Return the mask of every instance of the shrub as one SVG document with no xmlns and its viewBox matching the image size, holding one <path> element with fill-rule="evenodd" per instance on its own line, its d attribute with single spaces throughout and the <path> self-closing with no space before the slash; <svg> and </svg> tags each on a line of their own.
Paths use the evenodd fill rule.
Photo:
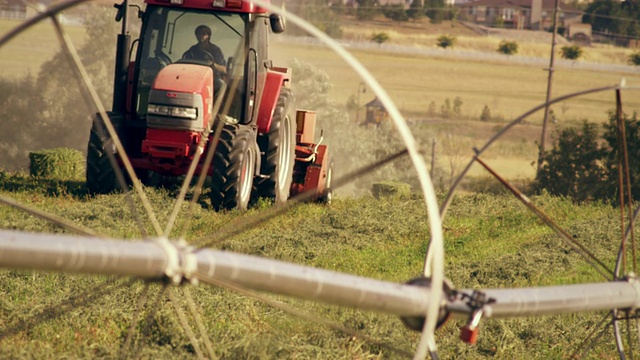
<svg viewBox="0 0 640 360">
<path fill-rule="evenodd" d="M 516 41 L 510 41 L 504 40 L 499 43 L 497 51 L 500 53 L 507 55 L 512 55 L 517 53 L 518 49 L 518 45 Z"/>
<path fill-rule="evenodd" d="M 409 18 L 406 11 L 405 12 L 404 5 L 386 5 L 382 7 L 382 12 L 385 17 L 395 21 L 407 21 Z"/>
<path fill-rule="evenodd" d="M 449 98 L 446 98 L 444 102 L 441 107 L 440 113 L 441 117 L 445 118 L 450 118 L 452 113 L 452 111 L 451 102 Z"/>
<path fill-rule="evenodd" d="M 373 33 L 370 38 L 370 40 L 379 44 L 385 43 L 386 42 L 390 39 L 389 35 L 385 32 L 381 32 L 377 33 Z"/>
<path fill-rule="evenodd" d="M 619 204 L 619 163 L 621 143 L 618 134 L 617 115 L 611 111 L 608 123 L 604 125 L 604 132 L 601 138 L 604 142 L 599 139 L 595 124 L 588 124 L 585 120 L 580 131 L 572 128 L 562 130 L 558 135 L 553 149 L 543 157 L 543 164 L 536 178 L 535 190 L 545 189 L 551 194 L 568 196 L 577 201 L 581 201 L 593 199 L 608 201 L 615 204 Z M 625 130 L 631 188 L 636 190 L 640 185 L 640 123 L 635 112 L 631 118 L 623 114 Z M 635 201 L 640 200 L 640 193 L 636 192 L 632 195 Z"/>
<path fill-rule="evenodd" d="M 491 113 L 489 107 L 486 105 L 485 105 L 481 112 L 480 119 L 481 121 L 485 121 L 486 122 L 491 120 Z"/>
<path fill-rule="evenodd" d="M 423 5 L 424 4 L 419 1 L 412 1 L 410 5 L 410 7 L 406 12 L 407 15 L 409 19 L 416 21 L 421 20 L 425 15 L 425 10 Z"/>
<path fill-rule="evenodd" d="M 445 3 L 443 0 L 425 0 L 424 3 L 425 14 L 426 14 L 432 24 L 440 24 L 445 18 L 445 10 L 446 12 Z"/>
<path fill-rule="evenodd" d="M 370 20 L 374 18 L 378 13 L 378 9 L 376 5 L 376 0 L 357 0 L 358 7 L 356 10 L 356 18 L 359 20 Z"/>
<path fill-rule="evenodd" d="M 462 110 L 461 110 L 463 103 L 462 99 L 460 97 L 456 97 L 453 102 L 453 114 L 459 117 L 462 115 Z"/>
<path fill-rule="evenodd" d="M 567 196 L 577 201 L 583 201 L 601 197 L 601 190 L 604 171 L 600 162 L 601 153 L 598 143 L 598 132 L 595 124 L 590 124 L 584 121 L 580 130 L 573 127 L 561 130 L 557 135 L 553 149 L 543 156 L 543 163 L 537 175 L 535 188 L 539 190 L 546 189 L 551 195 Z"/>
<path fill-rule="evenodd" d="M 437 39 L 437 46 L 442 48 L 445 49 L 449 47 L 453 47 L 457 39 L 455 36 L 451 35 L 440 35 Z"/>
<path fill-rule="evenodd" d="M 629 54 L 628 60 L 629 64 L 637 66 L 640 65 L 640 52 L 636 52 L 630 55 Z"/>
<path fill-rule="evenodd" d="M 428 106 L 427 113 L 429 116 L 433 117 L 437 115 L 437 111 L 436 113 L 437 107 L 435 101 L 431 101 Z"/>
<path fill-rule="evenodd" d="M 562 58 L 570 60 L 576 60 L 583 56 L 583 50 L 580 46 L 576 45 L 571 45 L 573 46 L 563 46 L 561 49 L 561 54 Z"/>
</svg>

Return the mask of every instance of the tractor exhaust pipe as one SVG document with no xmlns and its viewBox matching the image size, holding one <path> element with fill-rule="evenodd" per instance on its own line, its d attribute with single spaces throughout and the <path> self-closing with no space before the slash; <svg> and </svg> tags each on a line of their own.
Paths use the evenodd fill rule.
<svg viewBox="0 0 640 360">
<path fill-rule="evenodd" d="M 115 20 L 118 21 L 122 21 L 122 27 L 120 35 L 118 33 L 114 74 L 114 87 L 112 106 L 112 112 L 117 113 L 124 114 L 126 105 L 127 75 L 130 58 L 130 39 L 131 37 L 128 32 L 128 9 L 129 5 L 128 0 L 124 0 L 121 4 L 114 4 L 114 7 L 118 9 Z"/>
</svg>

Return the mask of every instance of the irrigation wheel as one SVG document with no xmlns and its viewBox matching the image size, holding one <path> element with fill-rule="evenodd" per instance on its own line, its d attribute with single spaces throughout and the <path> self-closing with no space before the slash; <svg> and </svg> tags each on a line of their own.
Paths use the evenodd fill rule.
<svg viewBox="0 0 640 360">
<path fill-rule="evenodd" d="M 50 277 L 34 272 L 8 271 L 3 274 L 38 284 L 38 290 L 55 300 L 37 305 L 34 313 L 13 315 L 16 311 L 10 300 L 40 295 L 19 288 L 3 289 L 10 297 L 3 297 L 2 315 L 8 324 L 0 330 L 0 342 L 12 339 L 21 344 L 30 342 L 29 336 L 42 332 L 44 338 L 59 339 L 62 345 L 51 342 L 44 345 L 42 352 L 31 356 L 50 356 L 52 352 L 69 353 L 73 356 L 118 357 L 172 357 L 178 351 L 185 356 L 210 357 L 279 357 L 277 346 L 267 345 L 262 349 L 254 344 L 242 343 L 223 354 L 217 354 L 210 337 L 210 330 L 230 335 L 228 339 L 242 337 L 251 341 L 253 327 L 232 327 L 224 318 L 225 308 L 231 309 L 253 297 L 260 301 L 249 308 L 256 313 L 265 305 L 320 323 L 319 316 L 310 316 L 279 301 L 259 295 L 232 281 L 222 280 L 216 272 L 203 273 L 189 267 L 198 256 L 221 256 L 216 261 L 225 259 L 223 254 L 209 252 L 200 246 L 234 240 L 241 235 L 248 238 L 280 213 L 297 206 L 304 199 L 294 199 L 279 209 L 258 210 L 244 216 L 209 219 L 196 207 L 204 181 L 203 176 L 197 180 L 195 190 L 189 193 L 195 171 L 190 171 L 173 204 L 167 204 L 161 193 L 146 191 L 136 179 L 131 183 L 139 199 L 133 199 L 128 191 L 116 198 L 98 198 L 96 202 L 114 222 L 98 234 L 64 218 L 79 219 L 73 209 L 59 209 L 64 217 L 50 214 L 1 196 L 1 202 L 47 220 L 78 235 L 59 237 L 55 240 L 79 246 L 82 254 L 95 254 L 84 248 L 81 240 L 108 236 L 119 223 L 128 220 L 120 206 L 113 206 L 114 201 L 128 205 L 140 236 L 152 242 L 118 243 L 113 251 L 138 247 L 141 251 L 128 253 L 134 257 L 140 254 L 166 256 L 173 261 L 171 267 L 149 261 L 130 266 L 114 266 L 109 273 L 121 276 L 98 280 L 94 277 L 57 275 Z M 445 286 L 442 229 L 436 199 L 419 146 L 399 112 L 379 85 L 353 57 L 322 33 L 291 13 L 289 20 L 325 42 L 350 64 L 386 106 L 406 147 L 404 151 L 341 177 L 333 175 L 332 189 L 336 189 L 362 175 L 408 155 L 415 167 L 427 209 L 430 243 L 423 274 L 429 281 L 414 281 L 411 286 L 393 285 L 413 294 L 414 304 L 423 304 L 426 321 L 413 323 L 425 324 L 418 342 L 414 357 L 436 356 L 434 328 L 444 310 L 466 314 L 472 309 L 472 320 L 490 316 L 488 308 L 499 309 L 500 301 L 492 303 L 492 292 L 467 293 Z M 73 61 L 88 96 L 97 108 L 118 153 L 125 154 L 114 129 L 73 47 L 56 17 L 61 12 L 85 0 L 74 0 L 52 6 L 0 39 L 0 46 L 24 30 L 44 19 L 51 19 L 61 39 L 65 52 Z M 616 308 L 613 321 L 604 319 L 593 331 L 597 338 L 604 328 L 613 327 L 621 358 L 633 348 L 631 321 L 637 319 L 634 309 Z M 65 253 L 63 248 L 52 246 L 50 251 L 60 251 L 57 258 L 47 257 L 38 260 L 49 266 L 71 272 L 87 265 L 100 267 L 107 257 L 89 264 L 74 252 Z M 217 290 L 205 293 L 199 286 L 194 295 L 187 285 L 178 291 L 173 285 L 206 282 L 242 295 L 231 299 L 223 299 Z M 333 323 L 332 328 L 347 332 L 341 347 L 356 350 L 372 339 Z M 624 271 L 626 248 L 623 241 L 611 278 L 606 280 L 618 281 L 623 278 L 634 287 L 636 281 Z M 215 234 L 202 237 L 202 242 L 169 242 L 168 238 L 185 239 L 185 231 L 195 223 L 197 231 L 214 230 Z M 121 334 L 121 353 L 115 354 L 98 339 L 110 333 Z M 99 317 L 77 322 L 86 309 L 95 306 L 104 308 Z M 41 237 L 2 231 L 0 236 L 6 245 L 14 235 L 24 239 Z M 230 257 L 230 263 L 263 263 L 256 257 Z M 64 317 L 65 330 L 41 325 Z M 242 319 L 259 327 L 270 327 L 257 316 Z M 134 170 L 123 156 L 128 178 L 137 179 Z M 319 281 L 311 294 L 316 297 L 323 292 L 325 283 Z M 346 322 L 359 329 L 359 319 L 345 314 Z M 239 272 L 232 265 L 227 279 L 235 280 Z M 361 293 L 355 296 L 362 304 L 371 299 Z M 474 161 L 481 161 L 482 152 L 493 140 L 479 150 Z M 444 211 L 456 190 L 454 185 L 444 205 Z M 281 11 L 259 1 L 255 2 L 274 12 Z M 192 200 L 183 213 L 184 202 L 188 193 Z M 4 264 L 26 259 L 1 258 Z M 128 304 L 120 309 L 109 307 L 111 303 Z M 120 185 L 126 190 L 125 176 L 120 173 Z M 153 285 L 137 282 L 138 278 L 159 283 Z M 505 131 L 525 118 L 526 114 L 506 127 Z M 98 251 L 104 251 L 109 245 L 100 241 Z M 624 86 L 615 86 L 597 91 L 620 90 Z M 169 331 L 176 323 L 184 332 Z M 254 285 L 263 291 L 262 277 Z M 259 253 L 273 244 L 264 244 L 261 250 L 248 250 Z M 296 337 L 286 332 L 287 339 L 296 342 Z M 216 129 L 215 141 L 219 141 L 221 129 Z M 202 319 L 203 311 L 215 318 Z M 4 248 L 3 253 L 14 253 L 15 249 Z M 309 279 L 300 268 L 293 268 L 304 273 L 300 281 Z M 275 271 L 269 275 L 273 278 L 283 274 Z M 50 213 L 61 206 L 49 206 Z M 393 354 L 408 355 L 401 349 Z M 361 353 L 367 356 L 384 356 L 379 354 Z M 292 224 L 276 224 L 284 229 Z M 174 231 L 177 224 L 182 226 L 181 231 Z M 167 225 L 161 226 L 158 214 Z M 430 289 L 419 288 L 427 282 Z M 323 274 L 340 278 L 341 274 Z M 346 351 L 334 356 L 353 354 Z M 68 349 L 74 342 L 78 349 Z M 128 274 L 133 280 L 122 280 Z M 21 356 L 17 350 L 10 356 Z M 374 342 L 374 346 L 390 346 Z M 237 243 L 233 249 L 243 249 Z M 205 155 L 211 160 L 213 152 Z M 353 288 L 361 285 L 354 281 Z M 177 221 L 184 214 L 185 220 Z"/>
</svg>

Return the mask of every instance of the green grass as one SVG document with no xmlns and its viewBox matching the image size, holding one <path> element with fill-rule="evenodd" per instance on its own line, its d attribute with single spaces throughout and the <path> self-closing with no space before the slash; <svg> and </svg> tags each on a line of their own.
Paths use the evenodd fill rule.
<svg viewBox="0 0 640 360">
<path fill-rule="evenodd" d="M 219 248 L 396 282 L 403 282 L 420 275 L 429 235 L 424 204 L 420 198 L 337 198 L 330 207 L 307 203 L 257 228 L 215 244 Z M 117 358 L 127 335 L 143 285 L 139 282 L 100 276 L 40 273 L 32 270 L 0 270 L 0 347 L 5 358 Z M 445 221 L 446 275 L 459 288 L 536 286 L 600 281 L 598 275 L 511 196 L 479 194 L 459 195 L 453 203 Z M 403 357 L 385 347 L 354 338 L 320 324 L 288 315 L 261 302 L 224 289 L 203 285 L 190 289 L 217 355 L 222 358 L 278 359 L 283 358 L 312 359 L 378 359 Z M 457 339 L 460 320 L 451 321 L 437 335 L 441 358 L 498 359 L 563 358 L 571 354 L 599 318 L 597 313 L 564 316 L 502 320 L 484 320 L 477 346 L 464 345 Z M 24 175 L 3 173 L 0 179 L 0 193 L 113 237 L 138 238 L 138 233 L 122 194 L 87 198 L 82 182 L 36 179 Z M 607 264 L 613 263 L 618 235 L 616 228 L 617 210 L 602 204 L 576 205 L 565 199 L 541 195 L 531 199 Z M 156 306 L 160 285 L 152 285 L 140 318 L 150 315 L 151 322 L 139 321 L 135 346 L 128 351 L 131 356 L 136 352 L 144 358 L 193 358 L 193 349 L 180 327 L 171 305 L 163 295 Z M 404 328 L 396 317 L 269 295 L 264 295 L 319 318 L 343 325 L 408 352 L 413 351 L 418 335 Z M 245 219 L 263 210 L 258 208 L 242 213 L 232 212 L 214 213 L 205 201 L 196 207 L 187 240 L 210 239 L 226 224 Z M 0 209 L 0 228 L 40 232 L 67 232 L 3 205 Z M 161 222 L 165 221 L 174 198 L 174 191 L 148 188 L 147 192 Z M 615 354 L 611 335 L 607 335 L 587 358 L 609 358 Z M 187 306 L 180 288 L 174 290 L 183 309 Z"/>
</svg>

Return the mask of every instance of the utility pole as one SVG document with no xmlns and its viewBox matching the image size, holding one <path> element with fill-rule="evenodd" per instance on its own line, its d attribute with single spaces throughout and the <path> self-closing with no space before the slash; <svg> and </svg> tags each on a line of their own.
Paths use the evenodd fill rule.
<svg viewBox="0 0 640 360">
<path fill-rule="evenodd" d="M 548 70 L 548 80 L 546 96 L 546 103 L 544 113 L 538 160 L 537 169 L 537 173 L 539 173 L 542 165 L 542 161 L 545 154 L 545 143 L 549 113 L 549 102 L 551 98 L 552 88 L 552 80 L 554 71 L 556 39 L 558 26 L 557 21 L 559 9 L 559 0 L 555 0 L 555 5 L 553 17 L 553 29 L 551 50 L 550 59 L 550 64 Z M 542 27 L 545 24 L 541 24 Z"/>
</svg>

